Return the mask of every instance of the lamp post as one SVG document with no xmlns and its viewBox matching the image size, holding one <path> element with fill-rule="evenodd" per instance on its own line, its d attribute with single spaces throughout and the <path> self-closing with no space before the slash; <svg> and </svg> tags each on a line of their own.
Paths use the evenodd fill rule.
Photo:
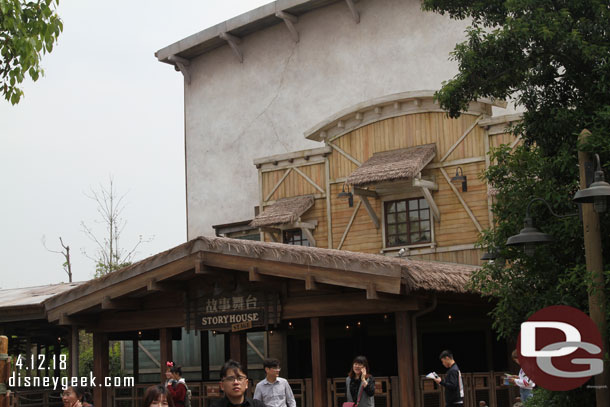
<svg viewBox="0 0 610 407">
<path fill-rule="evenodd" d="M 591 275 L 591 284 L 588 290 L 589 314 L 591 318 L 596 324 L 602 336 L 602 357 L 608 349 L 608 339 L 606 335 L 606 300 L 604 292 L 605 284 L 603 273 L 603 262 L 601 236 L 599 217 L 598 213 L 604 212 L 608 206 L 606 202 L 610 197 L 610 184 L 605 182 L 598 155 L 597 159 L 597 169 L 594 182 L 587 187 L 586 169 L 592 162 L 588 153 L 579 151 L 580 190 L 575 194 L 574 201 L 581 203 L 586 265 L 587 272 Z M 533 220 L 530 215 L 530 208 L 532 203 L 538 201 L 544 202 L 554 216 L 559 217 L 574 216 L 572 215 L 556 215 L 542 198 L 534 198 L 528 204 L 526 211 L 525 226 L 518 235 L 512 236 L 507 239 L 506 245 L 523 245 L 526 253 L 532 256 L 535 244 L 551 242 L 553 239 L 550 235 L 542 233 L 534 227 Z M 603 373 L 595 376 L 596 394 L 596 407 L 610 407 L 610 366 L 605 360 Z M 585 129 L 580 134 L 579 140 L 581 144 L 591 133 Z"/>
</svg>

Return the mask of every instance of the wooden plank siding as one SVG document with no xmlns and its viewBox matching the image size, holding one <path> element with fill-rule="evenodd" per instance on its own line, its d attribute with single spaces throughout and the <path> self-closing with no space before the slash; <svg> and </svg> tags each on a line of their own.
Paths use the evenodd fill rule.
<svg viewBox="0 0 610 407">
<path fill-rule="evenodd" d="M 486 166 L 485 160 L 486 148 L 485 137 L 489 137 L 489 148 L 514 142 L 514 137 L 506 133 L 488 134 L 487 129 L 476 124 L 460 143 L 456 144 L 480 117 L 472 115 L 463 115 L 457 119 L 450 119 L 443 113 L 417 113 L 382 120 L 351 131 L 329 142 L 337 147 L 328 155 L 329 165 L 331 232 L 334 249 L 338 247 L 348 227 L 348 231 L 341 249 L 369 253 L 381 253 L 383 249 L 382 227 L 376 228 L 364 205 L 358 205 L 360 198 L 354 195 L 354 206 L 349 208 L 347 199 L 336 197 L 342 190 L 343 180 L 357 168 L 354 160 L 363 163 L 375 153 L 433 143 L 437 145 L 437 154 L 429 167 L 422 174 L 425 178 L 434 179 L 439 189 L 431 192 L 441 214 L 441 222 L 434 222 L 434 242 L 437 248 L 474 244 L 478 239 L 480 233 L 465 208 L 449 185 L 439 167 L 443 167 L 449 177 L 455 176 L 457 166 L 450 163 L 455 160 L 474 159 L 469 163 L 459 165 L 468 179 L 468 192 L 462 192 L 460 186 L 456 185 L 459 194 L 482 228 L 488 228 L 490 223 L 487 187 L 480 177 Z M 270 197 L 270 202 L 287 197 L 321 193 L 293 169 Z M 317 220 L 319 224 L 313 233 L 319 247 L 328 247 L 327 203 L 325 199 L 316 199 L 314 206 L 302 216 L 302 221 Z M 476 249 L 457 250 L 410 256 L 411 258 L 480 265 L 481 251 Z M 287 168 L 265 171 L 262 175 L 262 190 L 264 198 L 268 196 L 285 174 Z M 326 179 L 324 163 L 297 167 L 326 192 Z M 382 223 L 382 199 L 369 197 L 370 205 Z M 350 226 L 350 221 L 357 207 L 358 211 Z M 439 161 L 452 149 L 444 161 Z M 270 237 L 265 233 L 265 240 L 271 241 Z M 353 158 L 345 157 L 344 152 Z"/>
</svg>

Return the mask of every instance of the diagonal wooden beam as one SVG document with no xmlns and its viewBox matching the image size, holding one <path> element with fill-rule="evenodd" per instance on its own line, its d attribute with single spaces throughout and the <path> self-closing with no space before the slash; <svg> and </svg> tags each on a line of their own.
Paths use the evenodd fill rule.
<svg viewBox="0 0 610 407">
<path fill-rule="evenodd" d="M 440 211 L 433 198 L 431 193 L 428 188 L 422 187 L 422 191 L 426 200 L 428 203 L 432 211 L 433 217 L 439 222 L 440 222 L 441 216 Z"/>
<path fill-rule="evenodd" d="M 264 200 L 265 202 L 269 201 L 269 200 L 276 191 L 280 186 L 293 169 L 294 168 L 288 168 L 281 178 Z"/>
<path fill-rule="evenodd" d="M 298 168 L 294 167 L 294 171 L 298 173 L 300 175 L 309 183 L 322 193 L 324 193 L 326 192 L 323 188 L 318 185 L 312 180 L 306 174 L 300 170 Z"/>
<path fill-rule="evenodd" d="M 342 155 L 351 161 L 359 167 L 363 164 L 362 163 L 347 153 L 339 147 L 332 143 L 328 143 L 329 147 L 330 146 Z"/>
<path fill-rule="evenodd" d="M 445 169 L 440 167 L 441 172 L 445 178 L 448 184 L 462 205 L 473 222 L 478 231 L 482 233 L 483 229 L 467 204 L 463 199 L 460 193 L 452 183 Z"/>
<path fill-rule="evenodd" d="M 370 203 L 368 200 L 367 196 L 364 196 L 360 195 L 361 200 L 364 205 L 367 212 L 371 218 L 377 230 L 380 226 L 380 221 Z"/>
<path fill-rule="evenodd" d="M 302 232 L 307 238 L 313 247 L 317 247 L 316 241 L 313 235 L 310 230 L 310 229 L 302 227 L 300 229 Z"/>
<path fill-rule="evenodd" d="M 362 203 L 361 199 L 356 206 L 354 211 L 347 225 L 341 240 L 337 249 L 340 250 L 342 246 L 353 223 L 359 209 Z"/>
<path fill-rule="evenodd" d="M 470 133 L 483 118 L 483 115 L 479 115 L 479 116 L 476 120 L 463 134 L 449 149 L 445 154 L 440 160 L 440 162 L 441 162 L 445 161 L 448 157 L 458 146 Z"/>
</svg>

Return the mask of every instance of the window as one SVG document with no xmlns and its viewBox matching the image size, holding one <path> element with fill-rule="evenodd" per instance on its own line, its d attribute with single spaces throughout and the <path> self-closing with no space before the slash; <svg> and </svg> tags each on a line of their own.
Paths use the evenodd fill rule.
<svg viewBox="0 0 610 407">
<path fill-rule="evenodd" d="M 293 230 L 287 230 L 283 231 L 283 242 L 286 244 L 305 246 L 310 246 L 309 242 L 306 237 L 304 237 L 300 229 L 295 229 Z"/>
<path fill-rule="evenodd" d="M 423 198 L 416 198 L 385 202 L 385 231 L 386 247 L 410 245 L 431 242 L 431 233 L 430 210 L 427 201 Z"/>
</svg>

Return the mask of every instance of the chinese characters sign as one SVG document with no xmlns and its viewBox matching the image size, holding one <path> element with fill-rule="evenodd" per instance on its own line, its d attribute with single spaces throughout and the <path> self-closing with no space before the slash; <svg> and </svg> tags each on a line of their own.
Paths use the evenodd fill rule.
<svg viewBox="0 0 610 407">
<path fill-rule="evenodd" d="M 269 320 L 269 316 L 275 316 L 276 312 L 272 311 L 277 308 L 277 296 L 268 296 L 258 293 L 250 293 L 241 295 L 230 295 L 204 298 L 200 298 L 197 316 L 197 329 L 204 330 L 227 330 L 236 331 L 256 327 L 261 327 L 276 322 Z"/>
</svg>

